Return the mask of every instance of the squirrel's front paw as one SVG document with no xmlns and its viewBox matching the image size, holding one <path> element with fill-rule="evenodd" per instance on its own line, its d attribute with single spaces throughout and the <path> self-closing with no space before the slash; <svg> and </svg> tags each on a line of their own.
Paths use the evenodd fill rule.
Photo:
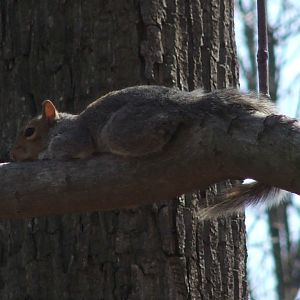
<svg viewBox="0 0 300 300">
<path fill-rule="evenodd" d="M 50 152 L 46 150 L 41 152 L 40 152 L 38 156 L 38 159 L 41 160 L 48 160 L 53 159 L 53 158 Z"/>
</svg>

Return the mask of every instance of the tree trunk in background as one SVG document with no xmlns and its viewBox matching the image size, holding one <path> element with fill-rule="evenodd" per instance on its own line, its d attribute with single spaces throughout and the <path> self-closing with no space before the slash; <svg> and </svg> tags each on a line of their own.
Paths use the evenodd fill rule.
<svg viewBox="0 0 300 300">
<path fill-rule="evenodd" d="M 287 209 L 293 205 L 291 194 L 285 203 L 277 207 L 273 207 L 267 211 L 267 216 L 271 246 L 271 253 L 265 250 L 266 246 L 261 246 L 261 251 L 266 256 L 272 255 L 274 262 L 274 271 L 275 284 L 274 291 L 278 299 L 283 300 L 294 300 L 299 289 L 300 275 L 300 263 L 299 250 L 300 241 L 292 239 L 292 231 L 288 222 L 292 219 Z M 282 8 L 276 19 L 276 24 L 281 24 L 280 27 L 272 25 L 272 18 L 269 18 L 268 31 L 269 65 L 270 96 L 272 101 L 277 102 L 280 89 L 286 90 L 286 94 L 289 94 L 289 89 L 293 89 L 295 84 L 291 76 L 290 81 L 293 83 L 287 88 L 285 84 L 281 84 L 284 66 L 290 63 L 287 59 L 283 58 L 279 55 L 277 50 L 284 44 L 288 47 L 290 42 L 298 33 L 298 28 L 290 28 L 289 25 L 292 19 L 291 14 L 298 9 L 294 6 L 285 6 L 285 1 L 281 0 Z M 247 55 L 240 59 L 243 73 L 247 80 L 247 88 L 250 90 L 257 90 L 257 66 L 255 54 L 256 36 L 256 5 L 255 1 L 246 4 L 242 1 L 236 2 L 243 21 L 243 32 L 246 45 Z M 253 298 L 265 297 L 264 293 L 259 294 L 253 291 Z M 252 285 L 257 287 L 257 279 L 253 275 L 254 279 Z M 264 270 L 266 278 L 270 277 L 269 271 Z M 265 293 L 271 292 L 266 288 Z M 250 290 L 252 288 L 250 281 Z M 242 62 L 246 62 L 245 66 Z M 249 226 L 253 227 L 253 223 Z M 257 248 L 257 245 L 252 246 Z"/>
<path fill-rule="evenodd" d="M 111 90 L 138 84 L 157 84 L 192 89 L 202 86 L 209 90 L 237 84 L 238 77 L 233 24 L 233 1 L 166 0 L 138 1 L 7 1 L 0 2 L 0 72 L 1 86 L 0 120 L 1 130 L 0 149 L 1 159 L 5 160 L 16 133 L 24 121 L 39 111 L 42 99 L 53 98 L 60 109 L 75 112 L 82 110 L 89 102 Z M 245 230 L 243 217 L 223 219 L 218 222 L 197 222 L 197 216 L 200 192 L 163 204 L 130 210 L 46 218 L 36 218 L 29 220 L 0 222 L 0 299 L 221 299 L 246 299 L 247 289 L 245 279 Z M 211 193 L 201 193 L 202 198 Z"/>
</svg>

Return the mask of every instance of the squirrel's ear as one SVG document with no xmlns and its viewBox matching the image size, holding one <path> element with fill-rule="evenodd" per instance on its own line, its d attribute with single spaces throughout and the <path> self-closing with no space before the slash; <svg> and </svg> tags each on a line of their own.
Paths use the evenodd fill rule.
<svg viewBox="0 0 300 300">
<path fill-rule="evenodd" d="M 58 111 L 57 110 L 54 104 L 49 100 L 45 100 L 42 104 L 42 114 L 43 118 L 50 122 L 52 122 L 58 119 L 59 117 Z"/>
</svg>

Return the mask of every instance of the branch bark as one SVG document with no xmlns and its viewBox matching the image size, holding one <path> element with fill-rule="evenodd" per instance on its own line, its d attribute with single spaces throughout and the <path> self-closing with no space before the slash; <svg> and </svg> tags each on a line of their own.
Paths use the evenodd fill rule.
<svg viewBox="0 0 300 300">
<path fill-rule="evenodd" d="M 128 208 L 171 198 L 198 189 L 204 189 L 210 184 L 226 179 L 253 178 L 263 183 L 271 185 L 300 194 L 300 125 L 298 121 L 281 115 L 271 115 L 267 116 L 260 113 L 238 116 L 211 116 L 190 127 L 181 127 L 168 145 L 159 153 L 148 157 L 136 158 L 129 158 L 108 154 L 104 154 L 89 160 L 67 161 L 43 161 L 20 163 L 8 163 L 0 164 L 0 218 L 15 218 L 59 214 Z"/>
</svg>

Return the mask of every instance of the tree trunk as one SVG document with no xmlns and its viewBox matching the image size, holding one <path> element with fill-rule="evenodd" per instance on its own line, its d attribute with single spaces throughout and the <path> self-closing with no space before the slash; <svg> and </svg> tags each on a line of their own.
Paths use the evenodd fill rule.
<svg viewBox="0 0 300 300">
<path fill-rule="evenodd" d="M 158 84 L 186 89 L 193 89 L 200 86 L 211 89 L 237 85 L 237 63 L 234 38 L 233 19 L 233 1 L 167 0 L 129 1 L 13 1 L 3 0 L 0 4 L 0 70 L 1 86 L 0 121 L 1 127 L 0 151 L 1 159 L 5 160 L 17 131 L 25 120 L 39 111 L 42 100 L 52 98 L 61 110 L 77 112 L 83 109 L 89 102 L 111 90 L 138 84 Z M 200 199 L 215 191 L 213 187 L 207 192 L 183 196 L 177 201 L 171 201 L 138 209 L 47 218 L 37 218 L 21 221 L 2 221 L 0 229 L 0 299 L 205 299 L 246 299 L 247 289 L 245 279 L 245 229 L 243 216 L 202 223 L 197 220 Z"/>
</svg>

